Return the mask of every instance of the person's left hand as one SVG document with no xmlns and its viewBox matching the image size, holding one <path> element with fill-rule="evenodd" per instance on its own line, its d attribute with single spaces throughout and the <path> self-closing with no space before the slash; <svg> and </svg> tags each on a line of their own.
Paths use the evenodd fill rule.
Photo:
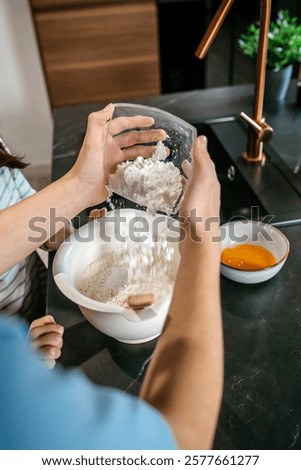
<svg viewBox="0 0 301 470">
<path fill-rule="evenodd" d="M 207 148 L 207 138 L 204 136 L 198 136 L 193 147 L 193 161 L 191 163 L 186 160 L 182 163 L 182 168 L 187 179 L 184 178 L 184 195 L 179 212 L 179 216 L 183 230 L 181 233 L 182 239 L 180 245 L 180 250 L 183 254 L 183 249 L 190 240 L 200 240 L 209 236 L 211 239 L 218 238 L 220 228 L 220 200 L 221 196 L 220 184 L 217 177 L 214 163 L 209 154 Z M 219 244 L 215 242 L 216 247 Z"/>
<path fill-rule="evenodd" d="M 60 325 L 55 322 L 54 318 L 50 315 L 46 315 L 33 321 L 30 326 L 28 335 L 31 342 L 32 347 L 37 350 L 41 351 L 48 367 L 52 369 L 55 365 L 56 360 L 60 357 L 61 353 L 61 349 L 63 344 L 63 336 L 64 328 Z"/>
</svg>

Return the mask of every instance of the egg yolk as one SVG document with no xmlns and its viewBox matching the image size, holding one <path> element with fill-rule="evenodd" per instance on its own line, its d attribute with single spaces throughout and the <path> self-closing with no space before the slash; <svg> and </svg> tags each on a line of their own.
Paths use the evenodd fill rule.
<svg viewBox="0 0 301 470">
<path fill-rule="evenodd" d="M 250 271 L 263 269 L 275 265 L 277 261 L 272 253 L 264 247 L 258 245 L 244 244 L 240 244 L 242 245 L 237 245 L 232 248 L 228 248 L 224 249 L 222 253 L 221 260 L 224 264 L 237 269 Z"/>
</svg>

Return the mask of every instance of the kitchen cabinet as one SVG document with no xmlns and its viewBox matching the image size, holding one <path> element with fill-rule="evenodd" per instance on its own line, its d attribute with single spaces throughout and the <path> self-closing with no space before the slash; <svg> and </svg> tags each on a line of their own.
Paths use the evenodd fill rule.
<svg viewBox="0 0 301 470">
<path fill-rule="evenodd" d="M 160 93 L 160 62 L 158 40 L 157 9 L 155 0 L 122 1 L 86 0 L 31 0 L 32 11 L 52 107 L 100 101 L 115 101 Z"/>
</svg>

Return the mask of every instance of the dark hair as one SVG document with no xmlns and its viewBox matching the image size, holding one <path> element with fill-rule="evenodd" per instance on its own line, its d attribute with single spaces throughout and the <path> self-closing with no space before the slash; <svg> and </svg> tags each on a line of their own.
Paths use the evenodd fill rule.
<svg viewBox="0 0 301 470">
<path fill-rule="evenodd" d="M 22 169 L 29 165 L 29 163 L 24 162 L 23 159 L 24 157 L 15 156 L 10 154 L 7 147 L 4 142 L 0 136 L 0 168 L 5 166 L 11 168 L 15 168 Z"/>
</svg>

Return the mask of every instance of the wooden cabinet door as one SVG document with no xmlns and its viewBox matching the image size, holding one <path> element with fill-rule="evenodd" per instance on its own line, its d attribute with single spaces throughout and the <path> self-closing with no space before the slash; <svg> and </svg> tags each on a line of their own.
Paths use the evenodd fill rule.
<svg viewBox="0 0 301 470">
<path fill-rule="evenodd" d="M 160 93 L 160 72 L 157 21 L 157 12 L 155 2 L 139 0 L 120 3 L 106 4 L 84 8 L 54 10 L 35 12 L 34 16 L 49 89 L 51 102 L 53 107 L 72 104 L 102 101 L 110 101 L 156 94 Z"/>
</svg>

